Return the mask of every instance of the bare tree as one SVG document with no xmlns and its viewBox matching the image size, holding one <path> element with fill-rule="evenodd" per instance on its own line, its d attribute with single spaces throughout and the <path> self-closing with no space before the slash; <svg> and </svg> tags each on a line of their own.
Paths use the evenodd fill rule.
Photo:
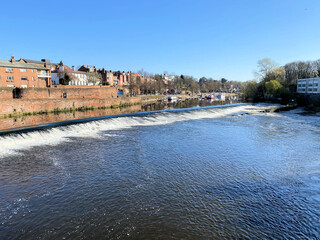
<svg viewBox="0 0 320 240">
<path fill-rule="evenodd" d="M 270 59 L 269 58 L 265 58 L 258 61 L 258 69 L 255 73 L 255 74 L 260 80 L 262 79 L 275 68 L 278 67 L 278 64 Z"/>
<path fill-rule="evenodd" d="M 89 72 L 88 74 L 87 72 L 87 77 L 89 85 L 98 85 L 102 83 L 102 79 L 101 75 L 96 72 Z"/>
</svg>

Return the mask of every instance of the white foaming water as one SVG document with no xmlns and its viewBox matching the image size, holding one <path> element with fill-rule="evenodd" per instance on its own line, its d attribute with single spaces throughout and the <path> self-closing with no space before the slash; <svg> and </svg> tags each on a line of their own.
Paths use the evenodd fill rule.
<svg viewBox="0 0 320 240">
<path fill-rule="evenodd" d="M 200 109 L 190 111 L 168 112 L 153 113 L 145 116 L 135 116 L 112 118 L 66 126 L 57 127 L 50 129 L 19 134 L 19 133 L 7 135 L 0 137 L 0 158 L 12 154 L 18 154 L 19 150 L 27 149 L 35 146 L 46 145 L 56 145 L 62 142 L 69 141 L 71 137 L 99 137 L 99 133 L 103 131 L 113 130 L 117 130 L 139 126 L 146 126 L 170 124 L 176 122 L 181 121 L 196 120 L 210 118 L 219 118 L 231 115 L 238 115 L 247 113 L 252 114 L 258 114 L 263 110 L 271 108 L 274 106 L 258 105 L 236 105 L 238 106 Z"/>
</svg>

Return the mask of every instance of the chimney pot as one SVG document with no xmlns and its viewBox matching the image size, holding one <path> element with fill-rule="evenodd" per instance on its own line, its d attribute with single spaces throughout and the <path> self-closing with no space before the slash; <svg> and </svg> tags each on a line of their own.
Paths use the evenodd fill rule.
<svg viewBox="0 0 320 240">
<path fill-rule="evenodd" d="M 11 58 L 11 62 L 15 62 L 15 59 L 13 55 Z"/>
</svg>

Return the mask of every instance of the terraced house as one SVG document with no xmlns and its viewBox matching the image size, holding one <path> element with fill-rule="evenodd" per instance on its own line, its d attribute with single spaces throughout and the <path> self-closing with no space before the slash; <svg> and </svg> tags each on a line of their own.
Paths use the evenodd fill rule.
<svg viewBox="0 0 320 240">
<path fill-rule="evenodd" d="M 50 67 L 47 60 L 41 61 L 36 61 L 30 62 L 31 60 L 27 61 L 23 59 L 16 61 L 14 57 L 9 60 L 0 60 L 0 87 L 13 87 L 25 88 L 32 87 L 43 88 L 51 86 L 51 74 Z"/>
</svg>

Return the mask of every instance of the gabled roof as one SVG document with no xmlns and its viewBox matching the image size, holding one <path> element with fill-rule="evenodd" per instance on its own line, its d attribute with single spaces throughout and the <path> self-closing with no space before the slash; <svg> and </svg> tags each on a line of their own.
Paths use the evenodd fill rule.
<svg viewBox="0 0 320 240">
<path fill-rule="evenodd" d="M 26 59 L 21 58 L 20 61 L 22 60 L 26 63 L 28 63 L 41 64 L 41 65 L 45 63 L 48 65 L 59 65 L 56 63 L 52 63 L 49 61 L 50 62 L 38 61 L 34 60 Z"/>
<path fill-rule="evenodd" d="M 34 63 L 38 64 L 42 64 L 45 62 L 33 60 L 27 59 L 21 59 L 27 63 Z"/>
<path fill-rule="evenodd" d="M 33 69 L 48 70 L 48 69 L 41 65 L 35 64 L 29 64 L 22 62 L 13 62 L 6 60 L 0 60 L 0 67 L 5 67 L 20 68 Z"/>
</svg>

